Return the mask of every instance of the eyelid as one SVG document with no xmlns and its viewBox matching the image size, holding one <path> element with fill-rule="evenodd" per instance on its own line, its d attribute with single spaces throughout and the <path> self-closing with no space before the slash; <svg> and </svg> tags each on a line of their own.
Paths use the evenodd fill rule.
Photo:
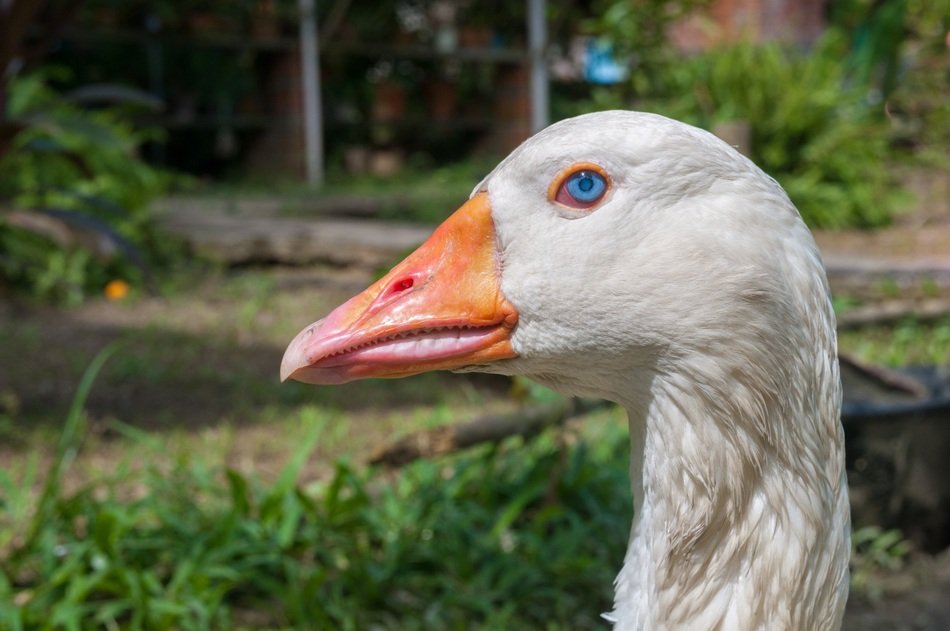
<svg viewBox="0 0 950 631">
<path fill-rule="evenodd" d="M 606 188 L 601 198 L 601 200 L 609 193 L 612 187 L 612 180 L 604 168 L 597 164 L 589 162 L 579 162 L 571 165 L 562 170 L 552 181 L 548 188 L 547 195 L 549 201 L 556 202 L 557 194 L 560 188 L 570 176 L 580 171 L 593 171 L 603 177 L 606 183 Z M 578 210 L 573 208 L 571 210 Z"/>
</svg>

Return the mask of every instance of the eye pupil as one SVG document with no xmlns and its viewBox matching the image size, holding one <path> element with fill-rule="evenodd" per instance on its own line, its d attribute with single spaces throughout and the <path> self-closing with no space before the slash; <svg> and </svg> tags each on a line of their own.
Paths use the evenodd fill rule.
<svg viewBox="0 0 950 631">
<path fill-rule="evenodd" d="M 583 176 L 579 181 L 578 185 L 581 190 L 585 192 L 589 192 L 594 186 L 594 180 L 589 176 Z"/>
</svg>

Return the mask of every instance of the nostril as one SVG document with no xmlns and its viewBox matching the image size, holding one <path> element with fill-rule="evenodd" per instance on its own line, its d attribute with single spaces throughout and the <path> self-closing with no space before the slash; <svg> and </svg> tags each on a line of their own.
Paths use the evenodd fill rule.
<svg viewBox="0 0 950 631">
<path fill-rule="evenodd" d="M 407 277 L 397 281 L 392 284 L 390 291 L 392 293 L 396 293 L 404 291 L 409 289 L 413 287 L 414 283 L 414 279 L 411 277 Z"/>
</svg>

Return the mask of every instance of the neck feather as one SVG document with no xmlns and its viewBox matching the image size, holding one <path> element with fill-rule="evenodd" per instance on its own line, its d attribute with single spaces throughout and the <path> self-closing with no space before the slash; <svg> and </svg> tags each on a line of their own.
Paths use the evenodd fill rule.
<svg viewBox="0 0 950 631">
<path fill-rule="evenodd" d="M 616 582 L 615 610 L 611 616 L 618 629 L 839 629 L 848 587 L 849 523 L 842 434 L 838 413 L 839 389 L 835 359 L 820 356 L 816 372 L 784 370 L 786 382 L 766 385 L 740 370 L 725 380 L 698 373 L 657 375 L 648 397 L 637 396 L 623 402 L 631 419 L 631 479 L 636 513 L 624 566 Z"/>
</svg>

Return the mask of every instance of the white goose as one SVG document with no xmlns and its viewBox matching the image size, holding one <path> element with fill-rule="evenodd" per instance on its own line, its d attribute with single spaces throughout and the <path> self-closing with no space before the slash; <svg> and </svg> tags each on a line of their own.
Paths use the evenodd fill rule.
<svg viewBox="0 0 950 631">
<path fill-rule="evenodd" d="M 779 185 L 736 151 L 707 132 L 655 115 L 620 111 L 589 114 L 554 124 L 521 145 L 478 185 L 469 200 L 416 251 L 375 284 L 299 334 L 288 347 L 281 368 L 282 377 L 326 385 L 367 377 L 400 377 L 436 369 L 467 370 L 526 375 L 566 394 L 611 399 L 628 410 L 631 439 L 631 481 L 636 511 L 628 549 L 616 586 L 614 611 L 607 616 L 618 629 L 824 630 L 839 629 L 848 592 L 849 524 L 834 317 L 819 252 L 800 216 Z"/>
</svg>

